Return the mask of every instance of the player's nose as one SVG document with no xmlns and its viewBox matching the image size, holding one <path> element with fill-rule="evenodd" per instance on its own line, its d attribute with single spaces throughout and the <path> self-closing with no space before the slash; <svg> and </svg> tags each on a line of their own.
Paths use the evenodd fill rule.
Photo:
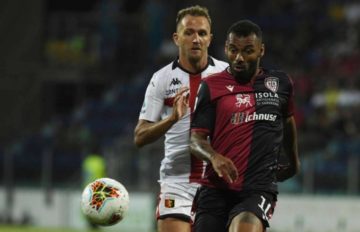
<svg viewBox="0 0 360 232">
<path fill-rule="evenodd" d="M 200 41 L 200 37 L 198 33 L 194 33 L 194 37 L 192 42 L 195 43 L 199 43 Z"/>
<path fill-rule="evenodd" d="M 240 52 L 238 53 L 237 54 L 235 58 L 236 61 L 244 61 L 244 58 Z"/>
</svg>

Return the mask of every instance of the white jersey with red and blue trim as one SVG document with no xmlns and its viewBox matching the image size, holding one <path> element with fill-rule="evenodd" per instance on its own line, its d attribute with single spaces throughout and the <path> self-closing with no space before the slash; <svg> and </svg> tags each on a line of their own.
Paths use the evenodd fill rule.
<svg viewBox="0 0 360 232">
<path fill-rule="evenodd" d="M 179 89 L 184 86 L 188 87 L 190 91 L 189 102 L 189 109 L 184 117 L 182 118 L 169 129 L 165 135 L 164 148 L 165 153 L 161 163 L 160 172 L 160 182 L 191 182 L 196 179 L 200 178 L 203 170 L 203 162 L 190 155 L 189 150 L 190 128 L 191 113 L 194 108 L 196 96 L 201 79 L 215 73 L 223 71 L 228 65 L 228 63 L 209 57 L 207 66 L 200 73 L 192 74 L 180 67 L 177 60 L 171 63 L 154 73 L 147 88 L 142 108 L 140 114 L 139 119 L 156 122 L 168 117 L 172 114 L 173 108 L 173 99 Z"/>
</svg>

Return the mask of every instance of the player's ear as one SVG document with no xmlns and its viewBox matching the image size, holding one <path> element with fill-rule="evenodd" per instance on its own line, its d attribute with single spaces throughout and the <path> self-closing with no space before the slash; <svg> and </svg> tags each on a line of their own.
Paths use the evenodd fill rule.
<svg viewBox="0 0 360 232">
<path fill-rule="evenodd" d="M 260 56 L 261 57 L 263 57 L 265 53 L 265 46 L 263 42 L 261 45 L 261 48 L 260 53 L 261 51 Z"/>
<path fill-rule="evenodd" d="M 178 46 L 178 36 L 177 32 L 174 32 L 172 37 L 175 44 Z"/>
<path fill-rule="evenodd" d="M 211 32 L 210 37 L 210 38 L 208 46 L 209 47 L 211 43 L 213 38 L 213 34 Z"/>
<path fill-rule="evenodd" d="M 224 49 L 225 54 L 227 54 L 228 46 L 228 42 L 226 39 Z"/>
</svg>

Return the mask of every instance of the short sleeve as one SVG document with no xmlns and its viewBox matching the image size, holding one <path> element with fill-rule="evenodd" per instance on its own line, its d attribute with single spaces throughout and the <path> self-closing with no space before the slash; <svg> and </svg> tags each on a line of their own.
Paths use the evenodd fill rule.
<svg viewBox="0 0 360 232">
<path fill-rule="evenodd" d="M 199 88 L 195 104 L 195 108 L 193 113 L 192 115 L 191 130 L 194 131 L 202 131 L 211 134 L 213 130 L 214 126 L 215 118 L 215 112 L 216 108 L 215 104 L 211 102 L 211 97 L 210 93 L 209 88 L 206 82 L 202 81 Z"/>
<path fill-rule="evenodd" d="M 288 101 L 285 108 L 284 109 L 283 115 L 286 117 L 289 117 L 293 115 L 294 113 L 294 85 L 292 80 L 291 77 L 288 76 L 289 83 L 288 92 Z"/>
<path fill-rule="evenodd" d="M 154 74 L 147 87 L 142 107 L 140 113 L 139 119 L 155 122 L 160 120 L 160 116 L 164 106 L 164 91 L 162 90 L 163 84 L 159 82 L 159 78 L 160 77 L 155 74 Z"/>
</svg>

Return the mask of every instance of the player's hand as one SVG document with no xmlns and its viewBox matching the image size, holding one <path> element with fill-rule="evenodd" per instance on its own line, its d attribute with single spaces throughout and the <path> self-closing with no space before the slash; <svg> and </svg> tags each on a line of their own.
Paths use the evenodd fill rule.
<svg viewBox="0 0 360 232">
<path fill-rule="evenodd" d="M 232 183 L 236 181 L 238 178 L 238 172 L 236 167 L 232 161 L 228 158 L 220 154 L 216 154 L 211 158 L 211 162 L 214 169 L 218 175 L 220 177 L 225 179 L 228 183 Z"/>
<path fill-rule="evenodd" d="M 187 112 L 189 105 L 189 88 L 187 87 L 181 87 L 178 91 L 174 98 L 173 109 L 172 118 L 173 116 L 174 121 L 177 121 L 184 116 Z"/>
</svg>

